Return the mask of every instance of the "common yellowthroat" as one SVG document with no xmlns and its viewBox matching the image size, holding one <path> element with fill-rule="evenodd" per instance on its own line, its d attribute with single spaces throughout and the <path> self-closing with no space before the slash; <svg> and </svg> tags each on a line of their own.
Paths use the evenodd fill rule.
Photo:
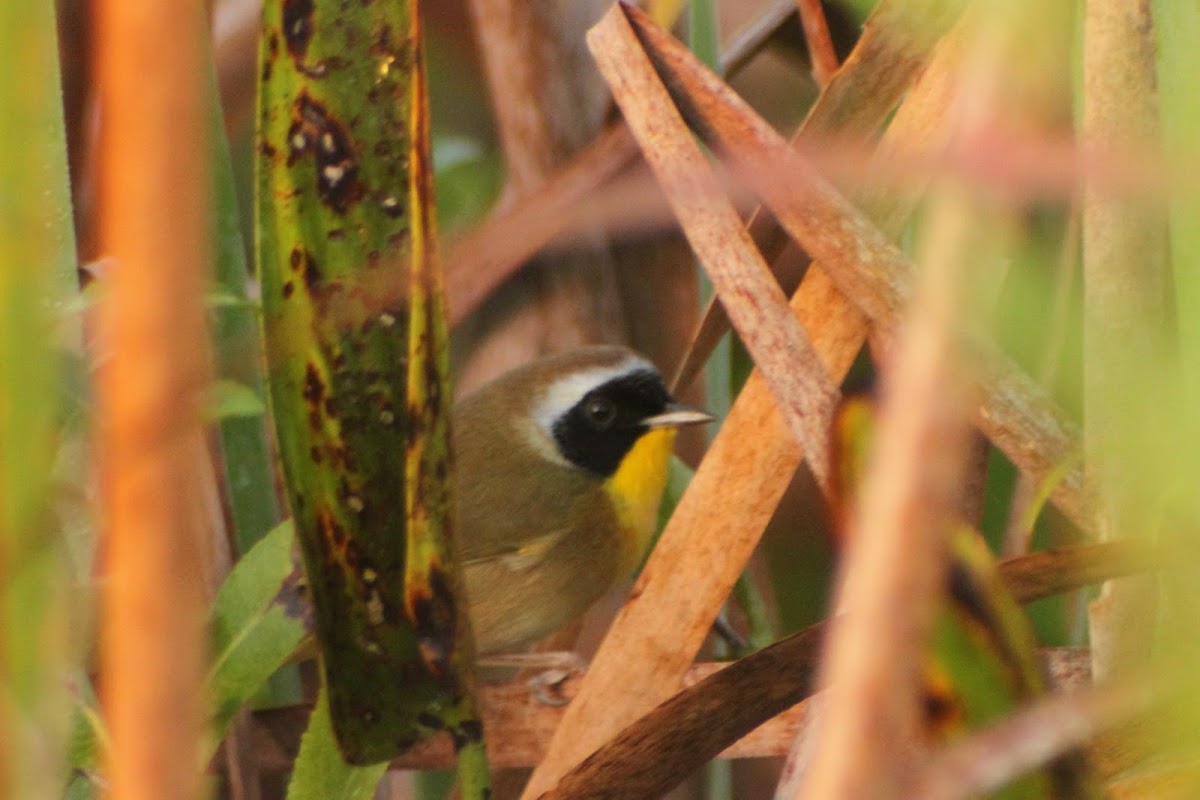
<svg viewBox="0 0 1200 800">
<path fill-rule="evenodd" d="M 458 403 L 453 416 L 458 476 L 459 540 L 473 634 L 479 654 L 509 653 L 549 633 L 582 614 L 619 579 L 633 573 L 654 529 L 677 427 L 711 421 L 710 415 L 675 402 L 652 363 L 622 346 L 592 346 L 541 359 L 511 371 Z"/>
</svg>

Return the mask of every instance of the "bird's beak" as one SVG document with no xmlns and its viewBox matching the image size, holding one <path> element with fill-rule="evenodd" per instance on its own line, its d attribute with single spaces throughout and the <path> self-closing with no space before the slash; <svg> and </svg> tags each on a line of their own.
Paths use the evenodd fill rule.
<svg viewBox="0 0 1200 800">
<path fill-rule="evenodd" d="M 714 418 L 707 413 L 678 403 L 669 403 L 664 412 L 643 420 L 643 424 L 650 428 L 676 427 L 711 422 Z"/>
</svg>

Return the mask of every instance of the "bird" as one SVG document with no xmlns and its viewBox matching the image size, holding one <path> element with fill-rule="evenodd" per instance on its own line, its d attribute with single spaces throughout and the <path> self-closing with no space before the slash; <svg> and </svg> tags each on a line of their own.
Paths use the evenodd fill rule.
<svg viewBox="0 0 1200 800">
<path fill-rule="evenodd" d="M 457 476 L 457 543 L 476 653 L 481 656 L 517 652 L 578 617 L 618 581 L 631 575 L 642 560 L 655 527 L 677 428 L 713 421 L 711 415 L 675 401 L 653 363 L 626 347 L 596 344 L 541 358 L 506 373 L 456 403 L 452 416 Z"/>
</svg>

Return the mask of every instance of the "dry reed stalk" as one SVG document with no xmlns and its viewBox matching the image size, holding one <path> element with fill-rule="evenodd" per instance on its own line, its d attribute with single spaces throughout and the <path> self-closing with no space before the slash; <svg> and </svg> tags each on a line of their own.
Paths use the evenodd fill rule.
<svg viewBox="0 0 1200 800">
<path fill-rule="evenodd" d="M 853 610 L 834 625 L 821 666 L 822 682 L 830 694 L 815 736 L 813 762 L 797 798 L 898 797 L 910 742 L 916 741 L 920 723 L 920 666 L 943 580 L 945 545 L 954 514 L 965 452 L 967 396 L 954 341 L 962 321 L 964 259 L 970 239 L 971 216 L 959 197 L 942 197 L 930 220 L 930 242 L 907 323 L 891 370 L 884 375 L 877 441 L 866 472 L 843 563 L 838 607 Z"/>
<path fill-rule="evenodd" d="M 971 322 L 964 309 L 979 305 L 968 300 L 987 288 L 978 276 L 992 260 L 995 210 L 984 198 L 951 183 L 936 198 L 929 215 L 927 255 L 918 276 L 912 307 L 893 354 L 893 370 L 886 372 L 877 443 L 869 463 L 842 570 L 839 607 L 852 610 L 832 630 L 821 674 L 830 695 L 816 729 L 809 771 L 790 796 L 816 798 L 911 796 L 905 790 L 920 754 L 912 749 L 923 727 L 922 670 L 943 582 L 947 530 L 954 522 L 955 499 L 962 486 L 969 363 L 960 343 Z M 967 141 L 1010 115 L 1014 88 L 1024 88 L 1009 66 L 1017 55 L 1020 7 L 982 11 L 970 19 L 967 51 L 946 123 L 956 137 Z"/>
<path fill-rule="evenodd" d="M 195 456 L 194 443 L 199 440 L 200 397 L 207 380 L 202 305 L 210 248 L 206 202 L 209 187 L 207 129 L 200 82 L 207 22 L 201 6 L 103 2 L 97 6 L 99 40 L 97 69 L 104 124 L 100 146 L 103 249 L 116 261 L 99 310 L 103 349 L 112 354 L 98 375 L 98 437 L 104 494 L 105 584 L 101 650 L 102 698 L 112 742 L 108 765 L 111 796 L 127 800 L 200 797 L 199 745 L 205 714 L 202 686 L 208 534 L 200 489 L 210 477 Z"/>
<path fill-rule="evenodd" d="M 826 87 L 838 69 L 839 63 L 831 39 L 827 21 L 820 0 L 797 0 L 796 4 L 803 28 L 815 82 L 821 90 Z"/>
</svg>

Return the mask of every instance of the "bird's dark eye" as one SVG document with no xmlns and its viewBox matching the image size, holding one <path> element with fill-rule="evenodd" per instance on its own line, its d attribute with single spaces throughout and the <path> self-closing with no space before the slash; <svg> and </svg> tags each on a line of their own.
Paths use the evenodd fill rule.
<svg viewBox="0 0 1200 800">
<path fill-rule="evenodd" d="M 607 428 L 615 421 L 617 414 L 616 405 L 608 397 L 598 396 L 587 400 L 584 405 L 584 413 L 591 424 L 598 428 Z"/>
</svg>

